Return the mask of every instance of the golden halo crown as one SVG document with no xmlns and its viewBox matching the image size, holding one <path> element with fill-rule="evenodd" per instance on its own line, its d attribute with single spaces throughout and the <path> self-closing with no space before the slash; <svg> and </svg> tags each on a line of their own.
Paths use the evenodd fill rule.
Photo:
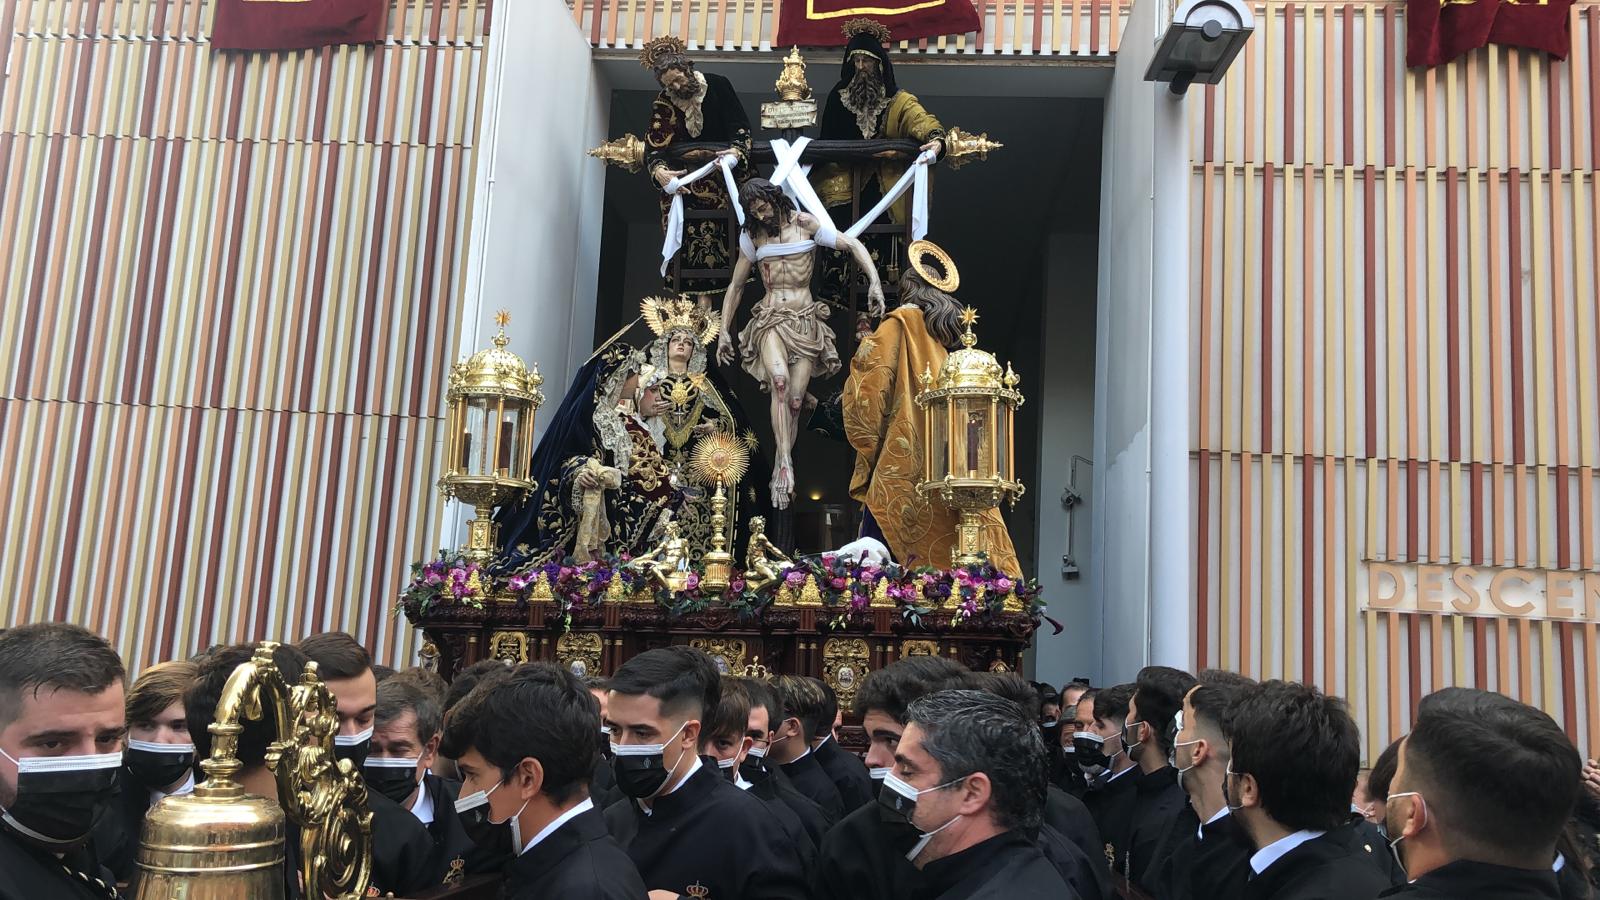
<svg viewBox="0 0 1600 900">
<path fill-rule="evenodd" d="M 873 19 L 863 17 L 849 20 L 842 25 L 842 30 L 847 40 L 853 38 L 858 34 L 865 33 L 877 39 L 880 44 L 888 44 L 891 39 L 891 33 L 889 28 L 883 24 Z"/>
<path fill-rule="evenodd" d="M 693 333 L 702 344 L 708 344 L 715 339 L 720 328 L 720 321 L 701 310 L 695 301 L 684 297 L 677 298 L 655 297 L 645 297 L 641 302 L 641 316 L 653 333 L 659 337 L 663 337 L 675 331 L 684 330 Z"/>
<path fill-rule="evenodd" d="M 655 38 L 645 44 L 639 55 L 640 64 L 643 68 L 654 70 L 661 59 L 670 54 L 684 54 L 687 50 L 687 44 L 680 38 L 673 35 L 663 35 Z"/>
<path fill-rule="evenodd" d="M 744 666 L 738 674 L 742 677 L 770 681 L 772 676 L 771 670 L 760 662 L 760 656 L 755 656 L 752 661 Z"/>
<path fill-rule="evenodd" d="M 916 274 L 933 287 L 947 294 L 954 293 L 960 286 L 959 271 L 949 254 L 933 242 L 925 240 L 916 240 L 907 249 L 909 263 Z"/>
</svg>

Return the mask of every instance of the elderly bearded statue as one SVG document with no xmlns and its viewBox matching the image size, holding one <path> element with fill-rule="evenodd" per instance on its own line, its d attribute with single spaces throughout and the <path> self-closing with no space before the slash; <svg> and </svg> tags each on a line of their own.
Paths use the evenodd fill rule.
<svg viewBox="0 0 1600 900">
<path fill-rule="evenodd" d="M 868 295 L 874 316 L 882 316 L 884 299 L 879 276 L 865 248 L 856 238 L 824 228 L 813 216 L 799 212 L 780 189 L 764 179 L 751 179 L 741 187 L 740 202 L 746 219 L 739 256 L 724 298 L 717 356 L 723 366 L 733 363 L 736 348 L 731 329 L 745 283 L 757 266 L 767 294 L 754 306 L 749 323 L 739 335 L 737 348 L 741 365 L 771 396 L 770 412 L 777 451 L 770 488 L 772 506 L 786 509 L 793 496 L 795 482 L 792 454 L 807 389 L 812 378 L 832 375 L 841 367 L 833 333 L 823 320 L 828 316 L 828 305 L 814 300 L 810 288 L 817 245 L 828 246 L 848 253 L 869 279 Z"/>
</svg>

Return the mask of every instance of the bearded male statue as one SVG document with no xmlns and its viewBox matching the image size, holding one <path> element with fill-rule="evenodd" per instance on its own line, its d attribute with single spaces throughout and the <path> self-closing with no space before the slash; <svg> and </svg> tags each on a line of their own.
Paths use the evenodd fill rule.
<svg viewBox="0 0 1600 900">
<path fill-rule="evenodd" d="M 878 273 L 861 241 L 822 225 L 814 216 L 798 211 L 782 190 L 765 179 L 753 178 L 741 185 L 740 199 L 746 223 L 740 237 L 741 250 L 724 297 L 717 355 L 720 365 L 731 365 L 737 355 L 743 368 L 768 392 L 776 455 L 770 488 L 772 506 L 786 509 L 793 497 L 795 484 L 792 453 L 810 380 L 836 373 L 841 366 L 833 332 L 825 323 L 830 307 L 814 299 L 810 288 L 816 250 L 819 245 L 848 253 L 869 280 L 868 297 L 874 316 L 882 316 L 884 298 Z M 732 333 L 734 319 L 752 269 L 757 267 L 766 293 L 753 307 L 751 318 L 735 343 Z"/>
</svg>

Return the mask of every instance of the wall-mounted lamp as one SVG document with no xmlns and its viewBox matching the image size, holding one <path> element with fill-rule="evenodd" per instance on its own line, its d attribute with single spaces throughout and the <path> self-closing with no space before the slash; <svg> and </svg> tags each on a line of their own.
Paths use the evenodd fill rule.
<svg viewBox="0 0 1600 900">
<path fill-rule="evenodd" d="M 1177 9 L 1145 73 L 1146 81 L 1170 82 L 1172 93 L 1183 95 L 1191 83 L 1218 84 L 1254 29 L 1254 20 L 1249 6 L 1238 0 L 1186 0 Z"/>
</svg>

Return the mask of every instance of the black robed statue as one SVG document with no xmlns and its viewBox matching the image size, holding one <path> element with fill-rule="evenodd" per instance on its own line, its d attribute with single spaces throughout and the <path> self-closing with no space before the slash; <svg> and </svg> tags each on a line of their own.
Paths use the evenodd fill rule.
<svg viewBox="0 0 1600 900">
<path fill-rule="evenodd" d="M 641 370 L 647 367 L 642 353 L 622 342 L 605 347 L 579 370 L 534 452 L 530 475 L 535 487 L 525 504 L 500 509 L 498 516 L 506 550 L 494 566 L 500 572 L 520 571 L 573 557 L 582 562 L 610 555 L 643 553 L 657 543 L 665 513 L 676 505 L 679 495 L 654 433 L 639 410 L 654 410 L 659 404 L 656 387 L 641 384 Z"/>
</svg>

